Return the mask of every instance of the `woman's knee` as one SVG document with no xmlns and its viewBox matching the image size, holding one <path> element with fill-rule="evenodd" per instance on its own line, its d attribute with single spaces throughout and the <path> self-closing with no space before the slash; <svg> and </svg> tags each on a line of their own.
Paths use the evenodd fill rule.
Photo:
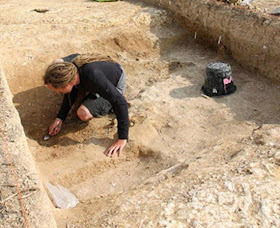
<svg viewBox="0 0 280 228">
<path fill-rule="evenodd" d="M 77 112 L 77 116 L 78 116 L 80 120 L 84 121 L 88 121 L 93 118 L 93 117 L 87 108 L 83 105 L 82 105 L 78 108 Z"/>
</svg>

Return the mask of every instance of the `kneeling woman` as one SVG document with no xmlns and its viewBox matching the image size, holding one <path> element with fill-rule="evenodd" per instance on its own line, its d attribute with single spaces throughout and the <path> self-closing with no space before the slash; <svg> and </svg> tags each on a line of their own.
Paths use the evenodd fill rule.
<svg viewBox="0 0 280 228">
<path fill-rule="evenodd" d="M 53 62 L 47 69 L 43 79 L 46 86 L 50 89 L 56 92 L 65 94 L 60 110 L 56 118 L 49 128 L 49 135 L 55 135 L 59 133 L 61 129 L 62 123 L 66 118 L 73 104 L 77 102 L 78 96 L 79 98 L 82 90 L 84 93 L 83 99 L 78 104 L 76 115 L 83 121 L 88 121 L 94 117 L 98 117 L 106 114 L 113 110 L 116 115 L 118 123 L 118 135 L 119 139 L 112 144 L 110 148 L 106 151 L 106 155 L 112 155 L 116 153 L 120 155 L 127 142 L 128 136 L 129 121 L 128 118 L 128 106 L 123 94 L 126 83 L 126 76 L 124 71 L 120 64 L 117 63 L 110 58 L 96 55 L 80 55 L 76 54 L 60 59 Z M 70 60 L 72 62 L 66 62 Z"/>
</svg>

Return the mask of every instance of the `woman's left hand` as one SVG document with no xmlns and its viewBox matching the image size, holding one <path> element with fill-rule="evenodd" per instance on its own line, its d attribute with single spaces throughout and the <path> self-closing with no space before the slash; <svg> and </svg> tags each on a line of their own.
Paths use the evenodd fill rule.
<svg viewBox="0 0 280 228">
<path fill-rule="evenodd" d="M 111 155 L 112 157 L 115 153 L 119 154 L 117 155 L 120 156 L 127 142 L 127 140 L 125 139 L 120 139 L 116 141 L 111 145 L 111 146 L 106 152 L 106 156 L 107 156 Z"/>
</svg>

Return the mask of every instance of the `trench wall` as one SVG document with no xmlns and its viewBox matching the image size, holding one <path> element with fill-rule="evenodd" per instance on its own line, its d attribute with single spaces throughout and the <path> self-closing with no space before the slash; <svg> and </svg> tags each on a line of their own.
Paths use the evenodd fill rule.
<svg viewBox="0 0 280 228">
<path fill-rule="evenodd" d="M 280 56 L 280 17 L 264 14 L 255 10 L 250 10 L 243 7 L 236 7 L 221 2 L 206 0 L 143 0 L 146 2 L 165 9 L 172 12 L 181 24 L 196 37 L 197 40 L 205 44 L 218 49 L 222 53 L 230 54 L 240 65 L 252 71 L 260 74 L 273 80 L 280 81 L 280 66 L 279 62 Z M 218 46 L 219 39 L 220 42 Z"/>
<path fill-rule="evenodd" d="M 17 193 L 16 187 L 17 183 L 21 193 L 23 205 L 22 206 L 18 195 L 12 198 L 5 203 L 6 208 L 1 212 L 0 227 L 28 227 L 28 221 L 31 228 L 32 227 L 49 228 L 57 228 L 55 220 L 51 211 L 53 207 L 40 181 L 34 160 L 28 148 L 27 140 L 21 123 L 19 115 L 13 104 L 12 99 L 13 98 L 3 72 L 0 65 L 0 128 L 1 132 L 0 143 L 0 178 L 0 183 L 1 189 L 0 196 L 1 200 L 7 199 L 10 196 Z M 23 210 L 26 210 L 27 222 L 25 220 Z"/>
</svg>

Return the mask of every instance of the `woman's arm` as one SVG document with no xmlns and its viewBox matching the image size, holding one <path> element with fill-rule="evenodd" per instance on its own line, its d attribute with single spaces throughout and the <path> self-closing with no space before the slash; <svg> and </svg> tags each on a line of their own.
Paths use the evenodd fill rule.
<svg viewBox="0 0 280 228">
<path fill-rule="evenodd" d="M 118 123 L 118 133 L 119 139 L 128 139 L 129 122 L 128 115 L 128 106 L 126 101 L 124 97 L 116 88 L 113 84 L 106 76 L 102 70 L 94 69 L 90 66 L 85 66 L 82 71 L 83 83 L 87 91 L 92 92 L 98 93 L 102 97 L 109 101 L 113 107 L 114 112 L 116 116 Z"/>
<path fill-rule="evenodd" d="M 65 120 L 70 110 L 76 99 L 78 92 L 78 88 L 77 88 L 74 86 L 69 94 L 65 94 L 59 111 L 57 115 L 57 118 L 60 118 L 61 120 Z"/>
</svg>

